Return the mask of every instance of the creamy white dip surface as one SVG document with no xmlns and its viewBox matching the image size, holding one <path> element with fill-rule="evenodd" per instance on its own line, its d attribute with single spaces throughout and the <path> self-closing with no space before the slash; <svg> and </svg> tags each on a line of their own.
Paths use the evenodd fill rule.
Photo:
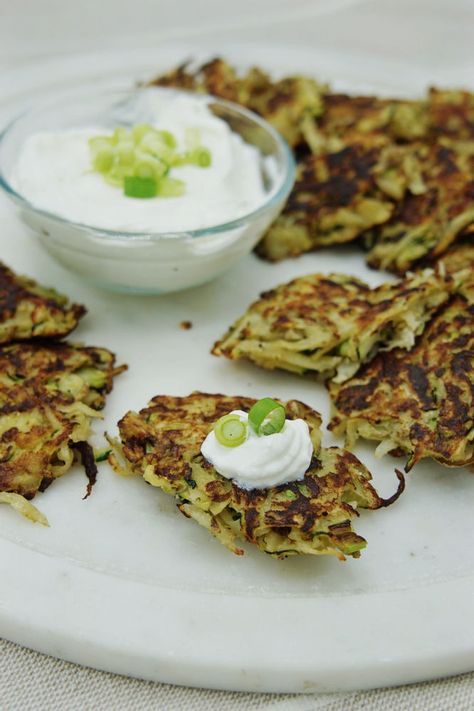
<svg viewBox="0 0 474 711">
<path fill-rule="evenodd" d="M 258 436 L 249 425 L 247 441 L 239 446 L 230 447 L 220 444 L 213 430 L 208 434 L 201 447 L 202 454 L 215 468 L 224 477 L 235 481 L 238 486 L 244 489 L 263 489 L 302 479 L 311 462 L 313 449 L 308 425 L 303 419 L 287 420 L 281 432 L 265 436 Z M 248 422 L 248 416 L 245 412 L 237 410 L 229 414 L 237 414 L 243 422 Z"/>
<path fill-rule="evenodd" d="M 88 139 L 93 136 L 111 134 L 112 127 L 96 126 L 80 129 L 37 133 L 29 136 L 23 144 L 11 178 L 12 186 L 36 207 L 56 214 L 71 221 L 111 230 L 139 232 L 170 232 L 211 227 L 242 217 L 262 204 L 265 194 L 261 171 L 261 155 L 255 147 L 248 144 L 223 121 L 214 115 L 205 103 L 191 96 L 147 97 L 145 117 L 141 119 L 161 130 L 171 131 L 178 142 L 178 149 L 184 148 L 186 129 L 199 129 L 201 144 L 210 150 L 212 158 L 211 166 L 204 168 L 188 165 L 171 169 L 170 177 L 186 181 L 186 193 L 179 197 L 158 197 L 147 199 L 125 197 L 121 189 L 108 184 L 100 174 L 92 170 Z"/>
</svg>

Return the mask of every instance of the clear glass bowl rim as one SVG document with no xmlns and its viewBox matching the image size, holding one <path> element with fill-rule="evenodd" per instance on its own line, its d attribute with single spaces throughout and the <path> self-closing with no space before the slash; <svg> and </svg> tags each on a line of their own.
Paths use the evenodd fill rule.
<svg viewBox="0 0 474 711">
<path fill-rule="evenodd" d="M 295 179 L 296 164 L 292 151 L 282 135 L 262 117 L 238 104 L 207 94 L 195 94 L 197 100 L 207 103 L 217 104 L 235 112 L 256 123 L 274 139 L 283 158 L 284 168 L 279 178 L 281 182 L 276 189 L 260 206 L 240 217 L 230 221 L 199 229 L 162 232 L 154 232 L 124 231 L 102 228 L 89 224 L 72 221 L 57 214 L 37 207 L 12 187 L 0 166 L 0 186 L 8 196 L 23 208 L 64 225 L 81 229 L 100 237 L 130 241 L 135 239 L 153 241 L 163 239 L 184 237 L 196 239 L 216 235 L 236 229 L 254 221 L 277 205 L 289 194 Z M 139 87 L 130 89 L 84 89 L 72 92 L 69 90 L 55 95 L 54 100 L 39 102 L 13 118 L 0 133 L 0 147 L 20 121 L 49 107 L 53 108 L 61 99 L 84 96 L 88 97 L 110 95 L 131 95 L 150 90 L 169 93 L 184 93 L 189 96 L 189 91 L 160 87 Z"/>
</svg>

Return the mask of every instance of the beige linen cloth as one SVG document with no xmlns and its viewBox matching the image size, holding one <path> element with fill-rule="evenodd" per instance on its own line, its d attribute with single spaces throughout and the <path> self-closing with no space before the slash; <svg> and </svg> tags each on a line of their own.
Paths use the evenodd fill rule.
<svg viewBox="0 0 474 711">
<path fill-rule="evenodd" d="M 81 667 L 34 652 L 5 641 L 0 641 L 0 711 L 241 711 L 474 711 L 474 673 L 417 685 L 352 693 L 311 695 L 307 696 L 226 692 L 172 686 L 122 677 Z"/>
</svg>

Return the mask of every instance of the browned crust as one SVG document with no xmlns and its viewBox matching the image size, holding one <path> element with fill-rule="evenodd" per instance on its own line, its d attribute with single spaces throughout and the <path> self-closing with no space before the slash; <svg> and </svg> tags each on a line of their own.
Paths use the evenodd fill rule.
<svg viewBox="0 0 474 711">
<path fill-rule="evenodd" d="M 68 450 L 77 450 L 89 478 L 88 494 L 95 480 L 96 468 L 87 440 L 89 415 L 80 410 L 80 403 L 96 411 L 104 408 L 106 395 L 112 389 L 114 373 L 121 371 L 114 366 L 115 356 L 105 349 L 73 346 L 65 343 L 40 343 L 34 342 L 0 347 L 0 491 L 14 492 L 31 499 L 39 490 L 43 490 L 57 477 L 64 473 L 63 458 Z M 101 375 L 102 385 L 89 385 L 85 379 L 92 368 Z M 76 378 L 69 384 L 68 377 Z"/>
<path fill-rule="evenodd" d="M 86 312 L 85 306 L 77 304 L 68 304 L 67 298 L 55 293 L 48 296 L 48 290 L 44 290 L 45 296 L 41 294 L 42 289 L 33 280 L 18 276 L 4 264 L 0 263 L 0 324 L 22 318 L 28 319 L 24 327 L 18 323 L 13 323 L 12 328 L 3 340 L 0 334 L 0 342 L 7 340 L 53 337 L 64 337 L 75 328 L 79 320 Z M 28 310 L 26 316 L 21 313 L 21 308 Z"/>
<path fill-rule="evenodd" d="M 297 540 L 307 549 L 303 552 L 317 552 L 312 549 L 314 536 L 322 536 L 324 553 L 357 555 L 366 542 L 351 530 L 350 519 L 358 515 L 354 505 L 365 508 L 378 508 L 390 502 L 379 497 L 370 484 L 370 474 L 353 454 L 335 447 L 325 449 L 320 447 L 320 415 L 299 401 L 283 402 L 288 418 L 303 418 L 309 425 L 315 447 L 313 459 L 303 480 L 265 489 L 247 491 L 221 476 L 201 454 L 201 444 L 217 419 L 232 410 L 239 409 L 248 411 L 255 402 L 253 398 L 196 392 L 186 397 L 156 396 L 140 413 L 128 412 L 119 422 L 122 455 L 134 473 L 144 475 L 148 481 L 151 469 L 155 485 L 178 498 L 180 510 L 188 517 L 195 515 L 196 506 L 201 512 L 217 511 L 202 523 L 238 555 L 243 550 L 229 544 L 228 536 L 240 536 L 279 558 L 300 551 L 288 550 L 297 547 Z M 268 548 L 268 539 L 275 535 L 282 546 Z M 403 490 L 400 483 L 396 496 Z"/>
<path fill-rule="evenodd" d="M 377 268 L 384 268 L 402 274 L 422 260 L 426 260 L 443 254 L 456 239 L 464 229 L 474 222 L 474 174 L 468 163 L 453 149 L 437 143 L 429 148 L 423 147 L 419 149 L 420 160 L 423 164 L 423 178 L 426 188 L 423 193 L 415 195 L 407 192 L 402 200 L 398 202 L 388 223 L 373 229 L 372 234 L 373 245 L 367 259 L 370 266 Z M 405 247 L 400 247 L 405 241 Z"/>
<path fill-rule="evenodd" d="M 312 120 L 321 110 L 320 87 L 315 81 L 307 77 L 293 76 L 274 81 L 266 72 L 254 67 L 243 73 L 239 73 L 222 58 L 217 57 L 194 69 L 189 62 L 169 72 L 155 78 L 149 83 L 154 86 L 171 87 L 207 93 L 240 104 L 262 116 L 281 132 L 291 146 L 296 147 L 304 142 L 302 123 L 307 116 Z"/>
<path fill-rule="evenodd" d="M 370 439 L 393 441 L 393 453 L 398 456 L 405 452 L 408 456 L 406 472 L 422 458 L 430 457 L 447 466 L 464 466 L 474 463 L 474 447 L 470 436 L 474 425 L 474 306 L 469 295 L 457 294 L 432 321 L 413 349 L 408 353 L 398 350 L 380 354 L 361 369 L 357 375 L 341 386 L 331 384 L 329 388 L 334 404 L 334 415 L 328 428 L 338 433 L 347 432 L 350 437 L 365 436 Z"/>
<path fill-rule="evenodd" d="M 445 90 L 432 87 L 429 91 L 428 100 L 428 121 L 432 137 L 436 139 L 446 137 L 458 140 L 474 140 L 474 94 L 466 91 L 458 90 Z"/>
</svg>

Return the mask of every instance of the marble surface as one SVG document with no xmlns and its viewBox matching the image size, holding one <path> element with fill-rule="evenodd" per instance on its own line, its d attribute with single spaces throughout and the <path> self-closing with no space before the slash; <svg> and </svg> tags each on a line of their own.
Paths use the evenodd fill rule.
<svg viewBox="0 0 474 711">
<path fill-rule="evenodd" d="M 216 43 L 247 41 L 301 46 L 338 53 L 340 57 L 368 54 L 387 62 L 404 62 L 408 71 L 428 73 L 432 81 L 461 84 L 473 77 L 472 28 L 474 21 L 474 4 L 466 0 L 445 1 L 441 0 L 324 0 L 241 0 L 238 4 L 213 0 L 197 3 L 181 0 L 170 3 L 135 0 L 131 15 L 130 3 L 86 0 L 76 3 L 54 0 L 18 0 L 0 8 L 0 69 L 7 70 L 32 65 L 38 60 L 59 55 L 121 48 L 132 49 L 176 40 L 183 44 L 198 41 L 211 48 Z M 432 685 L 439 690 L 431 693 L 430 686 L 421 685 L 393 692 L 376 692 L 374 699 L 356 694 L 339 698 L 307 697 L 303 700 L 258 696 L 245 700 L 246 708 L 311 709 L 391 709 L 410 708 L 425 709 L 458 708 L 466 711 L 473 707 L 473 675 Z M 100 708 L 210 708 L 208 692 L 203 692 L 200 701 L 190 689 L 188 697 L 181 696 L 182 689 L 176 689 L 175 702 L 168 694 L 169 688 L 157 684 L 151 698 L 147 682 L 133 682 L 136 695 L 129 705 L 119 706 L 119 694 L 104 696 L 107 681 L 103 680 L 95 688 L 95 700 L 102 699 Z M 52 660 L 34 654 L 31 668 L 24 664 L 25 653 L 21 648 L 9 646 L 11 665 L 0 672 L 0 707 L 12 711 L 20 707 L 20 690 L 29 684 L 32 672 L 46 677 Z M 35 705 L 35 711 L 65 707 L 60 694 Z M 58 690 L 71 665 L 55 661 L 55 678 Z M 235 695 L 223 695 L 219 702 L 226 709 L 243 708 Z M 18 694 L 11 696 L 11 687 L 19 689 Z M 7 686 L 9 703 L 4 707 Z M 89 698 L 87 706 L 93 708 L 94 701 Z M 99 674 L 81 670 L 81 674 Z M 444 706 L 437 705 L 442 698 Z"/>
</svg>

